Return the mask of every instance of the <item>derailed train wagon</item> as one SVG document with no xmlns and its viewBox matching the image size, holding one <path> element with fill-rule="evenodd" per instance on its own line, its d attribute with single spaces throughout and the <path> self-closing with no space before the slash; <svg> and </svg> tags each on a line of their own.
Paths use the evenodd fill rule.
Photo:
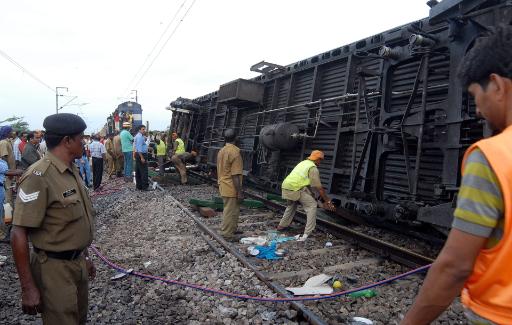
<svg viewBox="0 0 512 325">
<path fill-rule="evenodd" d="M 512 4 L 507 1 L 481 0 L 445 0 L 439 3 L 430 0 L 430 17 L 358 41 L 285 66 L 262 62 L 250 68 L 262 74 L 250 80 L 240 79 L 221 85 L 217 91 L 192 100 L 180 99 L 170 104 L 173 112 L 171 127 L 188 140 L 188 145 L 199 149 L 204 166 L 215 166 L 217 153 L 223 145 L 222 132 L 227 128 L 235 128 L 239 135 L 246 180 L 269 190 L 279 191 L 281 182 L 294 166 L 315 149 L 323 150 L 326 157 L 319 168 L 323 184 L 338 205 L 373 220 L 384 220 L 412 224 L 431 224 L 442 230 L 450 228 L 460 177 L 460 166 L 463 153 L 470 144 L 490 134 L 483 119 L 477 118 L 474 102 L 458 82 L 456 73 L 459 62 L 477 37 L 493 26 L 512 23 Z"/>
</svg>

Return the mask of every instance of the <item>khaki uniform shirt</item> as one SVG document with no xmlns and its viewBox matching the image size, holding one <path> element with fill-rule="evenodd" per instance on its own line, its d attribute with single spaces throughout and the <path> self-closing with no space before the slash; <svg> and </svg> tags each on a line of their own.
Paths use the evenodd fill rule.
<svg viewBox="0 0 512 325">
<path fill-rule="evenodd" d="M 236 146 L 232 144 L 228 143 L 218 152 L 217 159 L 217 173 L 220 196 L 225 197 L 236 197 L 236 190 L 233 183 L 231 176 L 238 175 L 240 176 L 240 185 L 242 181 L 243 165 L 243 161 L 240 153 L 240 149 Z"/>
<path fill-rule="evenodd" d="M 121 139 L 119 135 L 115 135 L 113 139 L 113 150 L 115 155 L 118 156 L 122 155 L 122 150 Z"/>
<path fill-rule="evenodd" d="M 0 141 L 0 157 L 4 157 L 7 156 L 7 161 L 9 169 L 15 169 L 16 167 L 16 162 L 14 157 L 13 148 L 12 142 L 8 139 L 5 139 Z"/>
<path fill-rule="evenodd" d="M 312 192 L 311 191 L 310 187 L 317 188 L 322 186 L 320 178 L 319 169 L 315 166 L 310 169 L 308 173 L 308 177 L 310 181 L 310 185 L 305 187 L 298 191 L 293 191 L 285 189 L 282 189 L 282 198 L 288 200 L 294 201 L 298 201 L 300 197 L 300 193 L 303 191 L 308 191 L 310 195 L 314 197 Z"/>
<path fill-rule="evenodd" d="M 112 140 L 111 139 L 107 139 L 104 144 L 106 153 L 107 159 L 113 159 L 114 157 L 114 145 Z"/>
<path fill-rule="evenodd" d="M 13 219 L 13 225 L 27 227 L 28 234 L 35 248 L 55 252 L 84 249 L 91 244 L 95 230 L 95 220 L 91 202 L 84 184 L 78 173 L 78 168 L 73 164 L 71 168 L 50 152 L 47 152 L 44 158 L 30 166 L 22 177 L 20 182 Z"/>
</svg>

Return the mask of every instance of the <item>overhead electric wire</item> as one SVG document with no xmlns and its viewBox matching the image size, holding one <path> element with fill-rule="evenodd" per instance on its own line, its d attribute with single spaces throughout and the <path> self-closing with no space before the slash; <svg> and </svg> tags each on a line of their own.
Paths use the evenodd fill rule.
<svg viewBox="0 0 512 325">
<path fill-rule="evenodd" d="M 54 93 L 56 92 L 55 88 L 54 88 L 50 86 L 39 78 L 34 74 L 29 71 L 29 70 L 25 68 L 6 53 L 0 49 L 0 55 L 2 56 L 18 68 L 20 69 L 26 74 L 30 77 L 44 86 Z"/>
<path fill-rule="evenodd" d="M 125 93 L 130 89 L 130 85 L 134 82 L 154 52 L 169 29 L 176 19 L 176 18 L 183 7 L 188 0 L 184 0 L 175 13 L 171 20 L 167 25 L 165 29 L 161 34 L 159 38 L 151 50 L 146 57 L 144 61 L 136 73 L 130 81 L 127 86 L 123 93 Z M 122 97 L 124 96 L 119 96 Z"/>
<path fill-rule="evenodd" d="M 191 9 L 195 3 L 196 1 L 197 0 L 193 0 L 191 5 L 189 6 L 187 10 L 174 29 L 164 43 L 163 46 L 161 46 L 159 51 L 150 63 L 144 72 L 140 77 L 137 82 L 132 88 L 136 88 L 142 80 L 146 74 L 152 66 L 167 44 L 172 37 L 175 33 L 180 25 L 188 14 Z"/>
</svg>

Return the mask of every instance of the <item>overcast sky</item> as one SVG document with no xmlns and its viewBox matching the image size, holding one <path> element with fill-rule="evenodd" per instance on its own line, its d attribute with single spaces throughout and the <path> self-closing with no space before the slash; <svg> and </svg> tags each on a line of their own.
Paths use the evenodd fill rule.
<svg viewBox="0 0 512 325">
<path fill-rule="evenodd" d="M 241 77 L 248 78 L 258 75 L 249 71 L 250 66 L 262 60 L 283 65 L 289 64 L 397 26 L 428 16 L 429 9 L 424 0 L 364 0 L 352 1 L 330 0 L 303 1 L 299 0 L 161 0 L 137 1 L 133 0 L 41 1 L 3 1 L 0 13 L 0 51 L 5 53 L 51 88 L 43 85 L 0 55 L 0 120 L 13 115 L 24 116 L 32 128 L 41 128 L 44 117 L 55 112 L 55 87 L 69 87 L 69 92 L 60 92 L 77 98 L 61 111 L 81 114 L 87 122 L 89 132 L 99 130 L 117 105 L 129 98 L 131 89 L 138 89 L 138 100 L 143 108 L 143 120 L 150 122 L 150 129 L 163 129 L 169 125 L 171 113 L 164 108 L 178 96 L 194 98 L 217 90 L 219 85 Z M 139 70 L 144 71 L 168 38 L 166 45 L 142 79 Z M 146 64 L 141 67 L 166 28 L 167 31 Z M 73 97 L 59 97 L 60 106 Z M 177 18 L 170 24 L 177 13 Z"/>
</svg>

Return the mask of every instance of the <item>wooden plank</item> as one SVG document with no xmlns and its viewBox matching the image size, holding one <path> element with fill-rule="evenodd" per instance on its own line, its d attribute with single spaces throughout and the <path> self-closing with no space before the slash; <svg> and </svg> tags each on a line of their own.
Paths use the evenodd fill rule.
<svg viewBox="0 0 512 325">
<path fill-rule="evenodd" d="M 334 250 L 340 250 L 346 248 L 346 246 L 333 246 L 331 247 L 330 247 L 318 249 L 307 251 L 301 251 L 291 255 L 291 257 L 300 257 L 314 255 L 322 255 L 330 252 Z"/>
<path fill-rule="evenodd" d="M 298 276 L 299 277 L 308 275 L 313 274 L 327 273 L 327 274 L 336 272 L 349 270 L 356 267 L 364 266 L 378 263 L 382 260 L 379 258 L 369 258 L 356 261 L 325 267 L 322 269 L 306 269 L 298 271 L 285 272 L 274 274 L 269 274 L 268 277 L 269 279 L 274 280 L 284 279 Z"/>
</svg>

